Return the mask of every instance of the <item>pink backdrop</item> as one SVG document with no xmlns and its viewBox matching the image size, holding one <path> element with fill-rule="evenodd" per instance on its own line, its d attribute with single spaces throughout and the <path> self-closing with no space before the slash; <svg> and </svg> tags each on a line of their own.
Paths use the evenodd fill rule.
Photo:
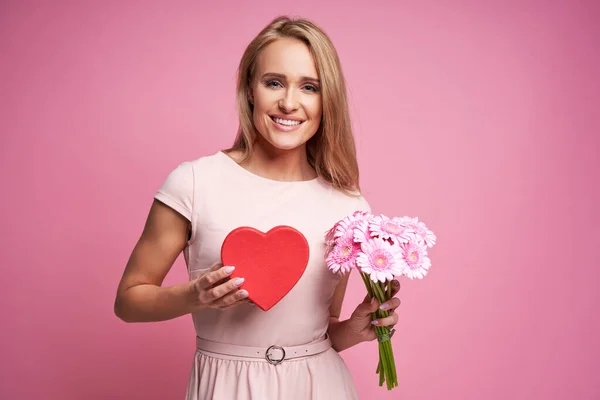
<svg viewBox="0 0 600 400">
<path fill-rule="evenodd" d="M 235 67 L 247 42 L 272 18 L 283 12 L 312 18 L 329 32 L 341 55 L 349 85 L 365 193 L 376 212 L 422 217 L 440 238 L 432 253 L 433 267 L 425 281 L 402 281 L 399 331 L 393 340 L 401 385 L 390 394 L 376 385 L 376 344 L 362 344 L 343 353 L 364 399 L 600 399 L 600 341 L 598 228 L 600 117 L 599 7 L 592 1 L 514 2 L 365 2 L 314 1 L 281 5 L 281 1 L 231 2 L 208 6 L 190 2 L 47 2 L 3 1 L 0 7 L 0 77 L 1 281 L 0 399 L 182 399 L 194 350 L 194 335 L 190 317 L 157 324 L 124 324 L 112 312 L 115 289 L 128 256 L 139 235 L 153 195 L 168 172 L 181 161 L 204 155 L 231 144 L 237 124 L 234 103 Z M 346 317 L 364 294 L 362 282 L 352 279 L 344 310 Z M 179 259 L 166 283 L 172 284 L 186 280 L 183 259 Z"/>
</svg>

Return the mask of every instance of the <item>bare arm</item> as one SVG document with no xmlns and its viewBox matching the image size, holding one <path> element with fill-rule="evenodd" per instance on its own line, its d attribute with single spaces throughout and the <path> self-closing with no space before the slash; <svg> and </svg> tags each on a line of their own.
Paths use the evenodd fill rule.
<svg viewBox="0 0 600 400">
<path fill-rule="evenodd" d="M 190 222 L 174 210 L 155 199 L 152 205 L 142 233 L 129 259 L 118 287 L 114 308 L 115 314 L 121 319 L 127 322 L 138 322 L 161 321 L 175 318 L 193 311 L 194 299 L 193 283 L 189 282 L 169 287 L 161 287 L 162 282 L 180 253 L 184 249 L 190 229 Z"/>
<path fill-rule="evenodd" d="M 354 332 L 350 329 L 348 327 L 349 320 L 340 321 L 340 316 L 343 302 L 350 274 L 349 272 L 341 279 L 336 288 L 329 311 L 330 311 L 330 317 L 328 333 L 334 349 L 339 352 L 344 350 L 366 340 L 364 336 Z"/>
<path fill-rule="evenodd" d="M 366 341 L 371 341 L 377 338 L 375 327 L 372 323 L 372 313 L 376 311 L 380 306 L 378 302 L 375 298 L 370 301 L 369 297 L 365 296 L 364 301 L 357 306 L 349 319 L 342 321 L 339 320 L 342 305 L 350 273 L 348 273 L 342 279 L 336 288 L 330 307 L 330 322 L 328 331 L 333 347 L 336 351 L 340 352 L 359 343 Z M 389 310 L 389 315 L 376 320 L 378 326 L 389 326 L 393 327 L 398 321 L 398 316 L 394 310 L 400 305 L 400 301 L 396 296 L 384 303 L 384 309 Z M 400 287 L 399 282 L 397 285 L 393 285 L 391 293 L 393 297 L 398 293 Z"/>
<path fill-rule="evenodd" d="M 195 280 L 174 286 L 162 287 L 163 281 L 178 256 L 185 247 L 191 229 L 189 221 L 172 209 L 159 201 L 155 200 L 152 205 L 142 234 L 130 257 L 118 287 L 114 307 L 115 314 L 125 322 L 147 322 L 168 320 L 207 308 L 224 309 L 248 302 L 248 291 L 237 289 L 243 281 L 240 277 L 233 280 L 229 277 L 233 270 L 231 266 L 214 265 Z"/>
</svg>

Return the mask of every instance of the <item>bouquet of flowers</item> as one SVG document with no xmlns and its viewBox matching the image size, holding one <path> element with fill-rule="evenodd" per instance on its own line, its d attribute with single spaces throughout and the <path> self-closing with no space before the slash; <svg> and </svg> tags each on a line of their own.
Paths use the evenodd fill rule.
<svg viewBox="0 0 600 400">
<path fill-rule="evenodd" d="M 390 218 L 384 215 L 375 215 L 362 211 L 357 211 L 337 223 L 325 234 L 326 250 L 325 256 L 327 266 L 332 272 L 345 274 L 353 269 L 357 269 L 364 282 L 370 299 L 376 297 L 380 305 L 391 298 L 392 280 L 404 276 L 410 279 L 422 279 L 427 273 L 431 265 L 427 250 L 435 244 L 436 237 L 419 218 L 401 217 Z M 376 327 L 379 350 L 379 361 L 376 372 L 380 375 L 379 385 L 382 386 L 385 380 L 388 390 L 398 386 L 394 357 L 390 341 L 393 331 L 388 327 Z M 388 316 L 389 311 L 376 310 L 372 316 L 373 320 Z"/>
</svg>

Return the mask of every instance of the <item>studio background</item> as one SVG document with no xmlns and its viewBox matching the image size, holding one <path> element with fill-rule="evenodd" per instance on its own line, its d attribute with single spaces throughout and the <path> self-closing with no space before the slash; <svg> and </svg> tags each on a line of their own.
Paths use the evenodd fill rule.
<svg viewBox="0 0 600 400">
<path fill-rule="evenodd" d="M 210 154 L 231 144 L 237 128 L 235 105 L 235 70 L 246 44 L 276 15 L 307 16 L 326 30 L 339 51 L 348 85 L 364 193 L 377 214 L 419 216 L 438 235 L 438 244 L 431 250 L 432 270 L 423 281 L 402 280 L 400 319 L 393 341 L 400 386 L 390 393 L 376 384 L 377 343 L 365 343 L 343 352 L 362 399 L 600 399 L 599 243 L 600 47 L 600 8 L 595 1 L 421 1 L 417 2 L 279 1 L 170 2 L 162 1 L 5 1 L 0 2 L 0 239 L 1 290 L 0 399 L 183 399 L 194 350 L 194 331 L 190 316 L 162 323 L 128 325 L 115 318 L 112 308 L 117 285 L 129 255 L 139 236 L 153 196 L 170 170 L 183 161 Z M 342 315 L 346 318 L 365 294 L 362 281 L 352 277 Z M 180 257 L 164 284 L 176 284 L 188 279 Z"/>
</svg>

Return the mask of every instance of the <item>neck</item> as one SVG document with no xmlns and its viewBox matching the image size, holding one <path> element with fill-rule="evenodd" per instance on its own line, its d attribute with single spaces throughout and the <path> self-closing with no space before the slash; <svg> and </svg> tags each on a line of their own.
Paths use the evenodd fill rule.
<svg viewBox="0 0 600 400">
<path fill-rule="evenodd" d="M 270 145 L 266 146 L 262 141 L 256 141 L 253 153 L 243 166 L 251 172 L 265 178 L 280 181 L 304 181 L 316 178 L 316 173 L 307 160 L 306 145 L 290 150 L 283 150 L 277 149 Z"/>
</svg>

